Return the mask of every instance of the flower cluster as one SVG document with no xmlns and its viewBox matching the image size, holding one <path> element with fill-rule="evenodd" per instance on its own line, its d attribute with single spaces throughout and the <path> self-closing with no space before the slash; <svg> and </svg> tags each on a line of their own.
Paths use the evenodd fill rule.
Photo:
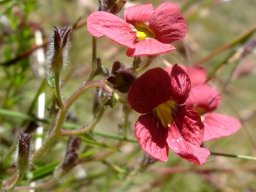
<svg viewBox="0 0 256 192">
<path fill-rule="evenodd" d="M 179 156 L 191 162 L 198 164 L 204 164 L 210 154 L 209 150 L 203 147 L 202 142 L 229 135 L 237 131 L 241 126 L 239 121 L 232 117 L 213 112 L 219 106 L 221 97 L 217 90 L 210 86 L 206 81 L 206 73 L 203 68 L 195 67 L 187 67 L 176 65 L 163 69 L 158 67 L 148 70 L 136 79 L 132 78 L 127 84 L 124 83 L 126 75 L 114 71 L 109 80 L 117 90 L 124 92 L 128 92 L 128 103 L 134 110 L 141 114 L 138 119 L 135 125 L 135 135 L 141 148 L 153 158 L 164 162 L 168 160 L 168 154 L 170 149 Z M 98 37 L 106 36 L 119 44 L 128 48 L 127 53 L 128 56 L 144 56 L 157 55 L 169 52 L 175 49 L 171 43 L 181 40 L 185 37 L 187 30 L 187 25 L 176 4 L 167 2 L 160 5 L 154 10 L 151 4 L 132 6 L 125 10 L 124 15 L 124 20 L 108 12 L 101 11 L 97 11 L 91 14 L 87 20 L 87 29 L 93 36 Z M 125 89 L 120 89 L 125 84 Z"/>
</svg>

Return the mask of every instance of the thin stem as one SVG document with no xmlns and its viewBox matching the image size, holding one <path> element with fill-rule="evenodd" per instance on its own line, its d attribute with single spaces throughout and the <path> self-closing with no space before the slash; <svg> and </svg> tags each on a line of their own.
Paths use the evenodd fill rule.
<svg viewBox="0 0 256 192">
<path fill-rule="evenodd" d="M 52 145 L 57 139 L 58 136 L 60 135 L 62 127 L 63 127 L 66 115 L 68 111 L 68 110 L 75 101 L 85 92 L 89 89 L 92 88 L 96 87 L 100 87 L 104 89 L 109 92 L 113 92 L 112 91 L 106 84 L 106 80 L 99 80 L 101 81 L 86 82 L 81 85 L 66 101 L 63 106 L 59 111 L 53 128 L 49 135 L 46 139 L 41 148 L 34 153 L 32 157 L 32 161 L 38 160 Z"/>
<path fill-rule="evenodd" d="M 55 86 L 56 96 L 57 102 L 60 108 L 63 109 L 64 107 L 61 94 L 61 87 L 60 83 L 61 85 L 60 78 L 60 74 L 59 72 L 55 72 Z"/>
<path fill-rule="evenodd" d="M 148 67 L 149 67 L 152 62 L 156 57 L 154 56 L 148 56 L 146 62 L 140 67 L 136 69 L 136 73 L 142 72 L 143 71 Z"/>
<path fill-rule="evenodd" d="M 97 42 L 95 37 L 93 35 L 92 40 L 92 63 L 95 64 L 96 63 L 97 53 Z"/>
<path fill-rule="evenodd" d="M 224 45 L 217 48 L 212 51 L 206 56 L 200 60 L 194 63 L 193 65 L 197 65 L 198 66 L 202 65 L 212 58 L 223 52 L 227 50 L 243 43 L 246 41 L 255 33 L 256 29 L 256 25 L 254 24 L 251 28 L 240 34 L 240 35 L 236 37 L 231 41 L 225 44 Z"/>
<path fill-rule="evenodd" d="M 59 113 L 58 113 L 56 121 L 54 127 L 52 131 L 43 144 L 32 156 L 32 161 L 36 161 L 37 160 L 45 153 L 47 149 L 51 147 L 54 142 L 57 138 L 62 127 L 67 113 L 67 110 L 60 109 Z"/>
<path fill-rule="evenodd" d="M 97 68 L 97 42 L 95 37 L 92 37 L 92 61 L 91 72 L 89 77 L 88 80 L 89 81 L 94 80 L 92 79 L 96 76 L 95 75 Z"/>
<path fill-rule="evenodd" d="M 99 87 L 110 93 L 112 93 L 112 89 L 106 84 L 107 80 L 103 79 L 105 80 L 94 81 L 90 82 L 85 82 L 70 96 L 66 101 L 64 107 L 67 109 L 71 108 L 70 107 L 76 100 L 79 96 L 88 90 L 88 89 L 93 88 Z"/>
<path fill-rule="evenodd" d="M 31 103 L 29 108 L 27 112 L 27 114 L 32 114 L 32 112 L 37 102 L 39 96 L 44 90 L 47 84 L 47 83 L 46 79 L 43 79 L 40 86 L 37 91 L 33 99 L 32 103 Z"/>
<path fill-rule="evenodd" d="M 115 134 L 99 131 L 94 131 L 94 134 L 99 136 L 112 139 L 117 140 L 127 141 L 129 142 L 136 143 L 138 142 L 134 139 L 126 137 L 126 139 L 124 136 L 120 136 Z"/>
<path fill-rule="evenodd" d="M 13 65 L 18 63 L 20 61 L 25 59 L 35 52 L 37 50 L 41 48 L 45 48 L 48 44 L 49 43 L 48 38 L 44 38 L 46 39 L 43 39 L 43 43 L 40 45 L 33 46 L 25 51 L 19 55 L 7 61 L 0 63 L 0 66 L 9 67 Z M 79 20 L 75 22 L 75 23 L 72 28 L 74 30 L 80 29 L 81 28 L 86 25 L 86 19 L 82 19 L 82 21 L 79 17 Z"/>
<path fill-rule="evenodd" d="M 106 109 L 102 108 L 99 113 L 95 120 L 88 126 L 82 128 L 77 130 L 62 130 L 61 133 L 63 135 L 69 136 L 70 135 L 78 135 L 83 133 L 88 132 L 94 128 L 98 123 L 103 115 L 105 110 Z"/>
<path fill-rule="evenodd" d="M 125 105 L 123 106 L 124 118 L 123 126 L 124 132 L 124 138 L 127 138 L 128 134 L 129 123 L 129 119 L 130 109 Z"/>
<path fill-rule="evenodd" d="M 236 158 L 246 160 L 251 160 L 256 161 L 256 157 L 251 156 L 241 155 L 230 154 L 215 152 L 211 152 L 211 155 L 217 156 L 221 156 L 231 158 Z"/>
</svg>

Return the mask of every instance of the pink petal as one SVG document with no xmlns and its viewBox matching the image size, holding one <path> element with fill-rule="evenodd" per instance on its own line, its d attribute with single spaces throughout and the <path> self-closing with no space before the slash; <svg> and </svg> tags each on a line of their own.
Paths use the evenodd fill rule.
<svg viewBox="0 0 256 192">
<path fill-rule="evenodd" d="M 205 129 L 204 134 L 204 141 L 206 141 L 222 137 L 228 136 L 234 133 L 240 129 L 241 125 L 238 119 L 228 116 L 216 113 L 209 113 L 204 116 L 204 125 Z"/>
<path fill-rule="evenodd" d="M 133 26 L 127 23 L 123 20 L 116 16 L 110 13 L 102 11 L 96 11 L 89 15 L 87 19 L 87 28 L 88 30 L 93 36 L 98 37 L 106 36 L 112 40 L 119 44 L 127 47 L 132 48 L 134 47 L 134 43 L 136 39 L 136 34 L 133 30 Z"/>
<path fill-rule="evenodd" d="M 152 4 L 146 4 L 144 5 L 137 5 L 129 7 L 124 11 L 124 19 L 129 23 L 135 24 L 136 23 L 143 23 L 147 21 L 153 13 L 153 8 Z"/>
<path fill-rule="evenodd" d="M 193 87 L 193 86 L 205 83 L 206 79 L 206 71 L 203 67 L 199 67 L 193 66 L 191 67 L 186 67 L 186 71 L 190 78 L 191 82 L 191 86 Z"/>
<path fill-rule="evenodd" d="M 166 162 L 168 159 L 168 146 L 166 141 L 167 135 L 167 129 L 164 128 L 158 120 L 153 114 L 147 114 L 145 115 L 141 115 L 136 123 L 135 128 L 135 134 L 137 138 L 138 142 L 143 150 L 148 154 L 154 158 L 158 160 Z"/>
<path fill-rule="evenodd" d="M 155 38 L 164 43 L 171 43 L 178 40 L 182 40 L 185 36 L 187 32 L 187 24 L 180 12 L 178 7 L 175 3 L 165 2 L 167 3 L 162 3 L 154 12 L 151 17 L 149 21 L 149 26 L 154 32 L 156 36 L 157 37 Z"/>
<path fill-rule="evenodd" d="M 176 154 L 190 162 L 197 164 L 202 164 L 206 162 L 208 157 L 210 154 L 210 152 L 206 149 L 196 145 L 194 145 L 184 140 L 183 138 L 176 127 L 174 125 L 170 125 L 170 129 L 169 127 L 167 142 L 170 149 L 171 148 Z"/>
<path fill-rule="evenodd" d="M 193 107 L 194 109 L 198 110 L 199 113 L 202 114 L 206 112 L 210 112 L 216 109 L 219 105 L 221 100 L 221 96 L 219 94 L 217 90 L 205 84 L 201 85 L 199 85 L 192 87 L 188 99 L 186 100 L 186 104 L 189 106 Z"/>
<path fill-rule="evenodd" d="M 157 55 L 169 52 L 175 50 L 175 47 L 169 44 L 164 44 L 160 42 L 155 39 L 151 38 L 147 38 L 147 39 L 142 40 L 136 43 L 134 49 L 128 49 L 127 54 L 129 56 L 142 56 Z"/>
<path fill-rule="evenodd" d="M 188 97 L 191 87 L 191 83 L 189 77 L 186 73 L 181 67 L 176 64 L 176 65 L 173 66 L 172 69 L 170 76 L 171 80 L 171 85 L 172 99 L 176 102 L 180 104 L 180 103 L 184 103 L 185 101 Z"/>
<path fill-rule="evenodd" d="M 173 115 L 173 117 L 175 124 L 183 138 L 188 142 L 193 144 L 199 146 L 202 144 L 204 135 L 204 127 L 203 123 L 202 123 L 199 115 L 193 110 L 185 106 L 179 106 L 181 107 L 177 107 Z"/>
<path fill-rule="evenodd" d="M 167 72 L 160 68 L 154 68 L 149 70 L 143 74 L 137 79 L 136 79 L 130 87 L 128 93 L 128 101 L 132 108 L 138 112 L 141 113 L 147 113 L 151 111 L 160 104 L 165 102 L 169 100 L 171 91 L 170 90 L 170 78 Z"/>
</svg>

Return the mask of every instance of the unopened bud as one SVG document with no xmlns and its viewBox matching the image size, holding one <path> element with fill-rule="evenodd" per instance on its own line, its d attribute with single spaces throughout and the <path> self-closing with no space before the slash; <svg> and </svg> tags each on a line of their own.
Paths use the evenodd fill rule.
<svg viewBox="0 0 256 192">
<path fill-rule="evenodd" d="M 73 167 L 74 165 L 75 167 L 78 158 L 78 154 L 76 152 L 72 151 L 71 151 L 67 153 L 66 154 L 64 160 L 62 164 L 62 169 L 66 171 L 67 171 Z"/>
<path fill-rule="evenodd" d="M 31 135 L 27 133 L 21 132 L 19 138 L 18 149 L 18 153 L 17 166 L 18 170 L 22 171 L 24 172 L 27 168 L 29 164 L 30 145 L 30 143 Z"/>
<path fill-rule="evenodd" d="M 64 159 L 63 163 L 62 161 L 62 166 L 61 166 L 63 171 L 65 172 L 72 168 L 72 167 L 76 165 L 78 157 L 78 153 L 77 152 L 80 146 L 81 142 L 80 138 L 74 136 L 70 136 L 68 141 L 66 149 L 66 153 Z"/>
<path fill-rule="evenodd" d="M 134 80 L 135 78 L 132 74 L 129 69 L 125 68 L 120 62 L 115 62 L 112 67 L 112 72 L 110 76 L 109 76 L 107 80 L 112 84 L 115 89 L 123 93 L 127 93 L 130 86 Z"/>
<path fill-rule="evenodd" d="M 72 29 L 71 27 L 66 27 L 60 28 L 54 27 L 53 35 L 52 40 L 48 53 L 50 64 L 50 68 L 52 68 L 53 69 L 55 73 L 59 73 L 67 61 L 67 46 L 70 36 Z"/>
<path fill-rule="evenodd" d="M 99 11 L 105 11 L 115 14 L 119 12 L 123 7 L 125 4 L 127 0 L 99 0 Z"/>
<path fill-rule="evenodd" d="M 75 150 L 75 151 L 79 149 L 81 143 L 81 139 L 79 137 L 71 136 L 70 135 L 67 146 L 67 151 L 70 151 Z"/>
</svg>

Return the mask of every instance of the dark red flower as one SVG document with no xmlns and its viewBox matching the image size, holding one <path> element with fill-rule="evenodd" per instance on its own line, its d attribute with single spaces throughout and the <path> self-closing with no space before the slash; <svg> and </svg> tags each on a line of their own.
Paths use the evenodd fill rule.
<svg viewBox="0 0 256 192">
<path fill-rule="evenodd" d="M 238 119 L 225 115 L 213 112 L 220 105 L 221 97 L 217 90 L 206 83 L 206 71 L 202 68 L 194 67 L 190 67 L 185 69 L 186 70 L 190 78 L 193 85 L 191 89 L 189 97 L 186 102 L 187 105 L 192 107 L 201 115 L 204 126 L 204 141 L 206 141 L 230 135 L 234 133 L 240 129 L 241 125 Z"/>
<path fill-rule="evenodd" d="M 98 37 L 106 36 L 119 44 L 128 48 L 127 53 L 128 56 L 157 55 L 171 51 L 175 49 L 170 43 L 183 39 L 187 31 L 187 25 L 179 10 L 177 5 L 173 3 L 167 2 L 160 5 L 154 10 L 151 4 L 133 6 L 126 9 L 124 13 L 124 20 L 110 13 L 102 11 L 94 11 L 87 19 L 87 29 L 93 36 Z"/>
<path fill-rule="evenodd" d="M 156 68 L 149 70 L 134 81 L 129 90 L 128 95 L 128 101 L 133 109 L 142 114 L 139 118 L 135 125 L 135 134 L 142 149 L 154 158 L 161 161 L 167 161 L 169 148 L 173 150 L 179 156 L 193 163 L 202 164 L 206 161 L 210 153 L 207 149 L 201 147 L 203 140 L 204 128 L 199 116 L 192 108 L 188 107 L 184 104 L 189 95 L 191 85 L 189 77 L 182 68 L 175 64 L 170 73 L 160 68 Z"/>
</svg>

